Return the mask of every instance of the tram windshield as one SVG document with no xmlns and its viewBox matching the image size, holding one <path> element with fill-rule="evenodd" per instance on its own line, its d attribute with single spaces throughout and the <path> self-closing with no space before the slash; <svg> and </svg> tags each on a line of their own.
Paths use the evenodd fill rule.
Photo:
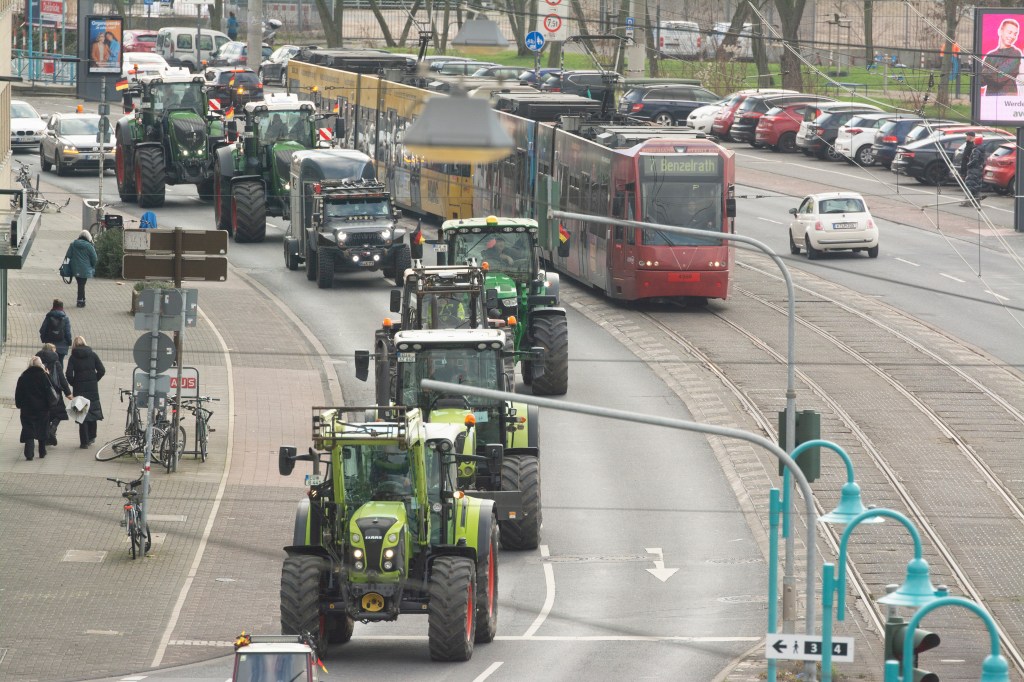
<svg viewBox="0 0 1024 682">
<path fill-rule="evenodd" d="M 669 157 L 642 156 L 640 197 L 643 221 L 673 226 L 719 232 L 723 232 L 723 184 L 720 172 L 720 160 L 716 157 Z M 721 239 L 710 239 L 656 230 L 644 229 L 643 244 L 676 246 L 691 245 L 721 245 Z"/>
</svg>

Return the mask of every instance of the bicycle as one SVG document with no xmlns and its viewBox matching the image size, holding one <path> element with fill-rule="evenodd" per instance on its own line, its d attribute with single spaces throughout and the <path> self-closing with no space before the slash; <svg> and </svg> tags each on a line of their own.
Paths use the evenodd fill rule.
<svg viewBox="0 0 1024 682">
<path fill-rule="evenodd" d="M 179 418 L 179 425 L 176 433 L 173 427 L 173 414 L 177 410 L 177 406 L 173 398 L 167 398 L 167 405 L 170 409 L 170 416 L 166 408 L 158 413 L 154 426 L 162 431 L 159 448 L 159 455 L 154 457 L 164 465 L 168 473 L 176 470 L 177 464 L 184 452 L 187 436 Z M 154 434 L 154 443 L 157 438 Z"/>
<path fill-rule="evenodd" d="M 125 481 L 115 478 L 107 478 L 106 480 L 113 482 L 122 488 L 121 496 L 126 500 L 123 506 L 124 514 L 124 523 L 130 542 L 131 550 L 131 556 L 133 560 L 139 555 L 149 551 L 152 545 L 152 537 L 148 523 L 143 530 L 140 505 L 140 494 L 137 489 L 143 483 L 143 474 L 137 479 L 130 481 Z"/>
<path fill-rule="evenodd" d="M 101 447 L 95 454 L 95 459 L 99 461 L 109 461 L 125 455 L 132 455 L 138 458 L 145 456 L 146 426 L 142 421 L 141 412 L 134 391 L 129 389 L 119 389 L 120 398 L 122 403 L 128 396 L 128 405 L 127 409 L 124 435 L 110 441 Z M 163 443 L 167 429 L 161 425 L 165 422 L 159 420 L 153 424 L 152 442 L 160 445 L 152 449 L 152 457 L 160 464 L 165 466 Z"/>
<path fill-rule="evenodd" d="M 182 398 L 182 408 L 192 413 L 195 418 L 195 434 L 196 450 L 192 453 L 204 463 L 207 459 L 209 434 L 216 431 L 208 425 L 214 412 L 202 405 L 206 402 L 219 402 L 219 399 L 207 396 L 198 396 L 194 398 Z"/>
<path fill-rule="evenodd" d="M 25 190 L 25 194 L 29 212 L 43 212 L 52 208 L 55 212 L 59 212 L 70 203 L 70 197 L 67 198 L 64 204 L 59 204 L 44 197 L 39 189 L 39 174 L 36 175 L 34 185 L 31 178 L 29 166 L 17 160 L 19 166 L 14 180 Z M 20 195 L 11 198 L 11 209 L 20 210 L 21 206 Z"/>
</svg>

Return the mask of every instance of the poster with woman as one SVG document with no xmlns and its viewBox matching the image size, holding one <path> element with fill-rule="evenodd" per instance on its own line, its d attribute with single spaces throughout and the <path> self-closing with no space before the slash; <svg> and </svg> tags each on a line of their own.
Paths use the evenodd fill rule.
<svg viewBox="0 0 1024 682">
<path fill-rule="evenodd" d="M 975 10 L 975 39 L 974 52 L 978 57 L 975 61 L 975 75 L 972 102 L 972 117 L 977 123 L 1015 127 L 1024 126 L 1024 49 L 1024 38 L 1021 34 L 1021 28 L 1024 24 L 1024 12 L 990 8 Z"/>
<path fill-rule="evenodd" d="M 107 74 L 120 76 L 122 72 L 122 52 L 123 18 L 106 16 L 90 16 L 87 20 L 89 39 L 88 71 L 90 75 L 103 75 Z"/>
</svg>

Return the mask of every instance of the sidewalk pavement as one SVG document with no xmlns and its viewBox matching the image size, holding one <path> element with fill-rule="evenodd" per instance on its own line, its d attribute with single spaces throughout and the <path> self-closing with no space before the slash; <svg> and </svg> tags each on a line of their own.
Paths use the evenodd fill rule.
<svg viewBox="0 0 1024 682">
<path fill-rule="evenodd" d="M 187 454 L 174 475 L 153 466 L 148 510 L 155 544 L 147 559 L 132 561 L 121 517 L 119 490 L 104 477 L 135 478 L 142 465 L 133 459 L 98 463 L 92 455 L 102 444 L 123 433 L 125 406 L 119 401 L 118 388 L 129 388 L 135 366 L 131 348 L 139 336 L 129 312 L 133 283 L 93 278 L 86 287 L 87 308 L 75 308 L 75 284 L 65 285 L 56 273 L 68 245 L 81 231 L 79 212 L 70 209 L 45 216 L 25 269 L 9 272 L 8 341 L 0 363 L 0 600 L 0 682 L 94 678 L 207 659 L 230 652 L 220 645 L 242 631 L 277 632 L 279 577 L 283 546 L 290 543 L 296 502 L 302 497 L 302 476 L 281 477 L 277 470 L 277 448 L 284 443 L 304 448 L 311 441 L 309 406 L 342 403 L 340 384 L 323 348 L 298 320 L 255 282 L 232 268 L 224 283 L 185 283 L 199 290 L 200 319 L 184 336 L 184 365 L 198 368 L 201 394 L 214 396 L 210 458 L 204 463 Z M 107 374 L 99 384 L 104 415 L 95 446 L 80 450 L 76 424 L 64 422 L 45 459 L 23 459 L 19 415 L 12 400 L 17 379 L 40 346 L 38 328 L 54 297 L 64 299 L 74 335 L 82 335 L 105 363 Z M 191 450 L 193 429 L 185 420 Z"/>
</svg>

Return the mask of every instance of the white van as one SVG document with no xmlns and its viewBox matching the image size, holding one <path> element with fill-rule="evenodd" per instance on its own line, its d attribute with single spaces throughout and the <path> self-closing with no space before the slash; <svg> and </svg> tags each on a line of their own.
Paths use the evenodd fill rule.
<svg viewBox="0 0 1024 682">
<path fill-rule="evenodd" d="M 215 30 L 179 27 L 166 27 L 159 30 L 154 51 L 161 56 L 172 66 L 178 66 L 187 68 L 192 72 L 200 71 L 204 61 L 209 61 L 212 53 L 218 50 L 221 46 L 230 41 L 226 34 Z"/>
<path fill-rule="evenodd" d="M 662 55 L 675 58 L 690 59 L 696 59 L 702 56 L 702 47 L 703 40 L 699 26 L 696 22 L 688 21 L 664 21 L 659 24 L 656 40 L 659 46 L 659 51 Z"/>
</svg>

